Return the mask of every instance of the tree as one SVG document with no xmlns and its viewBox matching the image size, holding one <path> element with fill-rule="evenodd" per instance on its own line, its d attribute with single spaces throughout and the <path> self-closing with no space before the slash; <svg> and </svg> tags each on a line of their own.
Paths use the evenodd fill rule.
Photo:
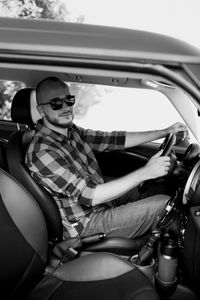
<svg viewBox="0 0 200 300">
<path fill-rule="evenodd" d="M 66 2 L 62 0 L 0 0 L 0 16 L 9 17 L 16 17 L 36 19 L 52 19 L 58 21 L 78 22 L 80 23 L 84 22 L 84 16 L 82 15 L 75 16 L 67 9 Z M 75 111 L 76 117 L 80 118 L 85 115 L 87 111 L 89 106 L 96 104 L 98 101 L 98 89 L 96 85 L 71 84 L 71 89 L 76 95 L 78 100 L 75 106 Z M 1 81 L 0 84 L 0 91 L 2 96 L 0 98 L 0 110 L 1 118 L 6 119 L 10 119 L 10 110 L 11 102 L 16 91 L 24 86 L 24 84 L 19 82 Z"/>
<path fill-rule="evenodd" d="M 35 18 L 39 18 L 41 15 L 42 10 L 41 8 L 37 6 L 36 2 L 33 0 L 0 0 L 0 16 L 9 17 L 20 17 Z"/>
<path fill-rule="evenodd" d="M 81 118 L 85 116 L 88 110 L 91 105 L 94 105 L 99 103 L 99 99 L 101 95 L 99 95 L 99 89 L 97 85 L 90 85 L 81 83 L 73 83 L 69 84 L 71 94 L 75 94 L 77 99 L 74 110 L 75 111 L 75 115 L 77 119 Z M 103 88 L 102 86 L 101 89 Z"/>
<path fill-rule="evenodd" d="M 57 21 L 73 21 L 79 22 L 84 20 L 84 16 L 77 16 L 74 21 L 72 18 L 72 14 L 67 10 L 66 3 L 62 0 L 7 0 L 0 0 L 0 16 L 13 17 L 18 17 L 38 19 L 38 18 L 47 19 L 53 19 Z"/>
<path fill-rule="evenodd" d="M 1 94 L 0 103 L 0 107 L 1 119 L 8 120 L 10 119 L 10 115 L 11 103 L 14 96 L 17 90 L 18 90 L 25 87 L 25 84 L 21 82 L 9 81 L 1 81 L 0 84 L 0 96 Z"/>
</svg>

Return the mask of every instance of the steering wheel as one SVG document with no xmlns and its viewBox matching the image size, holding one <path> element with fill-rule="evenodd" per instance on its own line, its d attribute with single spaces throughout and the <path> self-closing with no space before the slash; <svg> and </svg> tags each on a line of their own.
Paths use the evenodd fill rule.
<svg viewBox="0 0 200 300">
<path fill-rule="evenodd" d="M 160 150 L 158 151 L 163 150 L 161 157 L 162 156 L 168 156 L 172 150 L 173 147 L 176 142 L 176 135 L 173 133 L 171 133 L 167 135 L 164 140 L 159 149 Z"/>
<path fill-rule="evenodd" d="M 176 143 L 176 135 L 173 133 L 169 133 L 165 138 L 158 151 L 163 150 L 161 156 L 169 156 L 175 143 Z M 145 192 L 153 186 L 151 185 L 154 185 L 158 179 L 157 177 L 156 179 L 152 179 L 145 181 L 139 185 L 138 189 L 140 193 L 144 193 Z M 169 172 L 170 174 L 173 168 L 170 168 Z"/>
</svg>

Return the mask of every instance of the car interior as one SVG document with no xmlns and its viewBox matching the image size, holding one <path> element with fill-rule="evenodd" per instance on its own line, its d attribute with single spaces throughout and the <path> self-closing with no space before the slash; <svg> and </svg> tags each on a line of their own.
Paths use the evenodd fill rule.
<svg viewBox="0 0 200 300">
<path fill-rule="evenodd" d="M 65 241 L 62 237 L 62 221 L 56 203 L 49 193 L 42 187 L 35 183 L 25 166 L 24 161 L 26 148 L 34 133 L 34 126 L 39 117 L 36 108 L 36 102 L 33 88 L 23 88 L 18 91 L 12 101 L 11 114 L 12 121 L 7 121 L 8 125 L 1 139 L 1 175 L 4 179 L 3 183 L 3 189 L 10 189 L 14 184 L 13 193 L 9 193 L 9 201 L 13 201 L 29 196 L 30 200 L 40 205 L 36 209 L 42 212 L 46 233 L 46 245 L 41 247 L 46 250 L 45 259 L 39 269 L 35 271 L 37 275 L 27 274 L 28 279 L 24 278 L 24 274 L 22 270 L 23 278 L 18 279 L 16 284 L 16 278 L 11 279 L 10 274 L 11 270 L 7 270 L 7 279 L 8 285 L 4 285 L 3 294 L 9 297 L 17 296 L 29 299 L 37 299 L 44 292 L 45 298 L 48 289 L 48 295 L 52 297 L 51 290 L 51 283 L 53 291 L 53 299 L 57 299 L 57 293 L 64 297 L 69 292 L 75 295 L 70 286 L 72 282 L 75 290 L 77 284 L 82 286 L 77 288 L 82 292 L 89 289 L 87 300 L 91 297 L 98 299 L 96 291 L 103 281 L 110 291 L 109 283 L 114 279 L 129 275 L 134 277 L 133 281 L 137 283 L 137 275 L 133 275 L 132 270 L 142 273 L 131 264 L 131 258 L 138 253 L 147 240 L 147 236 L 134 240 L 121 237 L 106 237 L 103 233 L 96 236 L 88 237 L 85 242 L 78 238 Z M 181 252 L 179 260 L 180 268 L 179 281 L 173 294 L 174 299 L 198 299 L 198 259 L 197 250 L 199 246 L 197 224 L 194 213 L 199 210 L 200 206 L 196 189 L 194 205 L 184 206 L 184 219 L 187 206 L 187 230 L 183 229 L 185 238 L 179 240 Z M 158 149 L 155 143 L 153 146 L 145 145 L 143 155 L 140 149 L 130 149 L 126 152 L 107 153 L 97 154 L 97 158 L 104 175 L 108 180 L 129 172 L 133 165 L 138 168 L 147 162 L 149 152 L 155 153 Z M 184 154 L 183 149 L 179 152 L 179 147 L 171 145 L 182 161 L 176 168 L 171 180 L 177 180 L 178 187 L 183 191 L 187 175 L 197 163 L 200 151 L 199 146 L 191 143 Z M 127 264 L 127 271 L 122 275 L 115 272 L 111 275 L 106 275 L 108 264 L 102 272 L 104 277 L 96 277 L 95 283 L 91 268 L 96 274 L 97 262 L 106 260 L 107 258 L 110 264 L 114 258 L 113 264 Z M 133 289 L 137 295 L 129 299 L 146 299 L 147 295 L 145 288 L 136 285 L 137 289 Z M 157 299 L 157 291 L 152 286 L 150 282 L 144 280 L 150 297 Z M 84 265 L 83 277 L 87 269 L 92 277 L 80 278 L 76 277 L 75 273 L 79 274 L 83 270 L 82 261 Z M 1 192 L 2 204 L 8 209 L 6 204 L 7 194 Z M 58 286 L 69 285 L 69 288 L 55 289 L 54 281 L 60 281 Z M 60 277 L 59 268 L 63 268 L 61 274 L 65 274 L 64 268 L 66 264 L 67 277 Z M 18 263 L 25 256 L 26 250 L 20 259 L 12 255 Z M 187 277 L 183 276 L 182 264 L 184 260 L 184 273 L 187 268 Z M 111 297 L 106 288 L 104 299 Z M 16 248 L 5 243 L 4 254 L 7 248 Z M 21 262 L 15 269 L 14 274 L 21 268 Z M 16 185 L 20 192 L 20 197 L 16 196 Z M 160 293 L 160 300 L 167 295 L 165 290 L 164 294 Z M 123 287 L 128 296 L 130 292 L 127 288 Z M 13 216 L 9 214 L 10 222 L 13 221 Z M 180 206 L 180 200 L 173 206 Z M 16 254 L 23 251 L 14 249 Z M 138 293 L 138 289 L 142 290 L 142 294 Z M 31 283 L 27 282 L 30 275 Z M 191 266 L 191 256 L 194 260 Z M 51 279 L 52 273 L 56 278 Z M 11 289 L 10 282 L 14 282 Z M 118 297 L 114 293 L 114 300 Z M 198 167 L 195 176 L 199 173 Z M 115 161 L 118 161 L 117 169 Z M 32 223 L 31 228 L 36 227 Z M 124 294 L 122 299 L 127 298 Z M 15 226 L 18 226 L 15 219 Z M 190 198 L 190 203 L 194 202 Z M 173 207 L 172 211 L 177 210 Z M 4 237 L 6 233 L 2 233 Z"/>
<path fill-rule="evenodd" d="M 115 56 L 111 59 L 104 56 L 100 58 L 93 53 L 90 58 L 69 56 L 66 60 L 62 52 L 51 54 L 24 50 L 20 49 L 14 53 L 3 51 L 0 63 L 0 81 L 18 81 L 24 83 L 13 96 L 10 106 L 10 119 L 0 119 L 0 235 L 1 239 L 0 254 L 0 294 L 2 299 L 29 299 L 33 300 L 52 299 L 68 299 L 72 300 L 85 299 L 116 299 L 144 300 L 148 299 L 195 300 L 200 299 L 200 166 L 200 145 L 198 141 L 198 113 L 200 106 L 200 95 L 198 82 L 191 73 L 198 70 L 190 61 L 187 65 L 175 58 L 163 59 L 162 55 L 155 61 L 145 56 L 131 62 Z M 24 163 L 26 149 L 34 133 L 36 121 L 40 118 L 36 108 L 35 87 L 40 80 L 49 76 L 55 76 L 70 84 L 88 84 L 109 87 L 119 87 L 127 90 L 156 91 L 165 96 L 183 118 L 195 140 L 182 142 L 170 135 L 160 142 L 155 141 L 121 151 L 95 153 L 96 157 L 105 180 L 108 181 L 124 175 L 144 165 L 159 149 L 163 149 L 163 153 L 170 156 L 171 166 L 169 174 L 164 178 L 143 183 L 139 187 L 140 191 L 145 194 L 146 190 L 164 183 L 169 190 L 171 196 L 159 220 L 159 231 L 134 239 L 106 236 L 104 232 L 83 238 L 63 239 L 62 219 L 55 201 L 51 195 L 34 181 Z M 173 222 L 177 219 L 180 223 L 176 246 L 167 243 L 172 237 L 163 229 L 166 223 Z M 152 249 L 152 263 L 143 264 L 135 263 L 135 258 L 147 253 L 147 249 Z M 175 273 L 174 278 L 168 281 L 158 279 L 161 263 L 164 263 L 161 270 L 164 276 L 170 272 Z M 164 250 L 168 251 L 165 257 L 160 254 Z M 123 99 L 121 99 L 121 109 L 123 114 Z M 60 24 L 55 29 L 55 33 L 59 28 Z"/>
</svg>

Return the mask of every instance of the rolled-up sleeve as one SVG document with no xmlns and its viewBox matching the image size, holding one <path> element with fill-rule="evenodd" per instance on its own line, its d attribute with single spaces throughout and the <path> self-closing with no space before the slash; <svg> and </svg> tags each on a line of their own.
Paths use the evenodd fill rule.
<svg viewBox="0 0 200 300">
<path fill-rule="evenodd" d="M 46 150 L 42 150 L 35 154 L 37 157 L 35 160 L 35 167 L 38 171 L 36 173 L 32 168 L 34 179 L 41 184 L 52 191 L 56 195 L 61 194 L 74 201 L 86 206 L 91 206 L 95 188 L 97 184 L 92 176 L 85 176 L 81 175 L 73 165 L 70 165 L 64 157 L 58 151 Z"/>
<path fill-rule="evenodd" d="M 92 150 L 101 152 L 102 151 L 123 150 L 124 150 L 125 145 L 126 133 L 125 131 L 116 131 L 108 132 L 100 131 L 96 131 L 89 129 L 85 129 L 78 127 L 79 131 L 79 133 L 84 141 L 89 144 Z"/>
</svg>

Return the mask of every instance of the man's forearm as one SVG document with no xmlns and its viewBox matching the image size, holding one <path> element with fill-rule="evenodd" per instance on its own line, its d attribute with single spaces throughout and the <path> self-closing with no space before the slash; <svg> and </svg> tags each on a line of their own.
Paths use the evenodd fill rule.
<svg viewBox="0 0 200 300">
<path fill-rule="evenodd" d="M 92 203 L 92 207 L 93 206 L 110 201 L 119 197 L 130 190 L 138 185 L 142 182 L 150 178 L 150 177 L 145 167 L 143 167 L 129 174 L 122 177 L 109 182 L 98 185 L 95 190 L 93 199 Z"/>
<path fill-rule="evenodd" d="M 167 133 L 166 130 L 162 129 L 164 130 L 158 130 L 142 132 L 128 132 L 126 133 L 125 148 L 133 147 L 139 145 L 140 145 L 147 142 L 159 139 L 165 137 Z"/>
<path fill-rule="evenodd" d="M 176 123 L 164 129 L 160 130 L 149 131 L 141 132 L 126 132 L 125 148 L 132 147 L 151 141 L 159 139 L 165 137 L 167 134 L 172 133 L 176 134 L 177 133 L 182 131 L 183 133 L 184 131 L 184 139 L 187 135 L 187 128 L 185 124 L 178 122 L 176 122 Z"/>
</svg>

